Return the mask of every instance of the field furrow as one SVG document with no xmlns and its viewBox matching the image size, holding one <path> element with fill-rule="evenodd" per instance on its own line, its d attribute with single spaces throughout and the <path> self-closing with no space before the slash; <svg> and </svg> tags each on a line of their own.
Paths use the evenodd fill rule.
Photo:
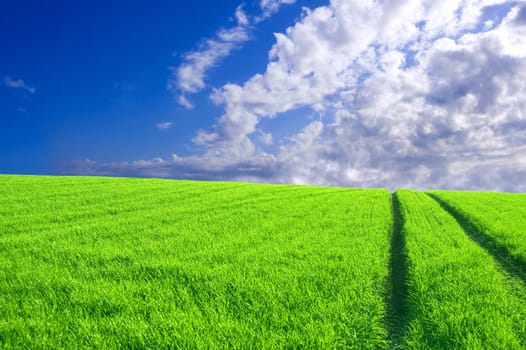
<svg viewBox="0 0 526 350">
<path fill-rule="evenodd" d="M 438 201 L 461 222 L 463 223 L 477 241 L 495 256 L 510 273 L 517 276 L 526 282 L 526 195 L 520 194 L 469 192 L 441 191 L 431 191 L 429 194 Z"/>
<path fill-rule="evenodd" d="M 405 334 L 404 345 L 410 348 L 427 349 L 523 349 L 526 345 L 526 305 L 523 291 L 516 291 L 523 285 L 517 285 L 498 265 L 491 255 L 470 239 L 456 220 L 435 201 L 426 194 L 414 191 L 401 190 L 396 192 L 399 199 L 403 224 L 402 232 L 405 240 L 408 271 L 407 279 L 408 287 L 408 324 Z"/>
<path fill-rule="evenodd" d="M 390 348 L 395 349 L 401 346 L 407 320 L 407 267 L 405 251 L 405 241 L 402 232 L 402 219 L 400 209 L 400 205 L 398 197 L 393 194 L 391 196 L 391 205 L 393 222 L 391 229 L 390 256 L 390 261 L 389 288 L 387 296 L 387 327 L 390 344 Z"/>
</svg>

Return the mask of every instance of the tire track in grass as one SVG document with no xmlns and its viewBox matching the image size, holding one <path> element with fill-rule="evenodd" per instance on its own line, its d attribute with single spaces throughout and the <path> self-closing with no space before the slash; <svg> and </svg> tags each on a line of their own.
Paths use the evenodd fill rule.
<svg viewBox="0 0 526 350">
<path fill-rule="evenodd" d="M 408 291 L 407 284 L 407 265 L 405 249 L 405 241 L 402 232 L 402 219 L 399 200 L 396 193 L 391 193 L 391 206 L 393 222 L 391 229 L 389 268 L 389 276 L 387 292 L 385 297 L 387 309 L 386 326 L 391 349 L 397 349 L 401 347 L 404 334 L 405 326 L 407 322 L 407 295 Z"/>
<path fill-rule="evenodd" d="M 495 240 L 481 232 L 463 216 L 447 203 L 433 193 L 425 193 L 431 198 L 437 202 L 441 207 L 453 217 L 465 232 L 468 237 L 484 249 L 491 255 L 501 268 L 511 276 L 520 280 L 526 288 L 526 266 L 524 262 L 510 255 L 506 248 L 499 246 Z"/>
<path fill-rule="evenodd" d="M 404 335 L 403 347 L 412 349 L 526 349 L 526 299 L 522 282 L 518 279 L 507 275 L 490 253 L 470 238 L 454 217 L 437 202 L 422 191 L 400 190 L 397 193 L 403 218 L 403 232 L 406 243 L 409 293 L 407 297 L 408 309 L 408 321 Z"/>
</svg>

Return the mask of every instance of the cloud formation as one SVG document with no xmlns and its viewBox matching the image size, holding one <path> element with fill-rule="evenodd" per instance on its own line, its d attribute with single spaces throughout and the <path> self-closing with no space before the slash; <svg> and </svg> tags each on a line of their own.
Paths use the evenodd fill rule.
<svg viewBox="0 0 526 350">
<path fill-rule="evenodd" d="M 347 186 L 396 188 L 401 187 L 526 191 L 526 114 L 526 3 L 489 0 L 452 1 L 410 0 L 385 1 L 332 0 L 329 5 L 310 10 L 305 9 L 302 18 L 283 33 L 275 34 L 276 42 L 270 51 L 266 72 L 255 75 L 243 84 L 226 84 L 211 95 L 214 103 L 224 106 L 224 113 L 210 129 L 199 131 L 192 141 L 203 148 L 202 155 L 126 163 L 110 164 L 85 163 L 84 172 L 191 178 L 221 179 Z M 272 153 L 263 152 L 260 146 L 274 140 L 260 129 L 260 121 L 266 118 L 280 118 L 286 112 L 307 108 L 319 115 L 318 120 L 304 121 L 307 125 L 291 137 L 280 141 L 278 150 Z M 286 1 L 260 1 L 267 8 Z"/>
<path fill-rule="evenodd" d="M 262 11 L 261 15 L 255 18 L 255 22 L 259 22 L 267 18 L 268 18 L 279 11 L 280 7 L 285 4 L 293 4 L 297 1 L 295 0 L 260 0 L 259 5 Z"/>
<path fill-rule="evenodd" d="M 25 83 L 24 80 L 18 79 L 19 80 L 14 80 L 9 77 L 5 77 L 7 78 L 4 78 L 4 85 L 11 88 L 23 89 L 27 91 L 32 94 L 36 93 L 36 88 L 30 86 Z"/>
<path fill-rule="evenodd" d="M 244 10 L 244 4 L 239 5 L 235 10 L 236 26 L 228 29 L 220 29 L 215 35 L 214 39 L 208 39 L 201 43 L 200 47 L 196 50 L 188 52 L 183 55 L 183 61 L 179 66 L 171 68 L 173 77 L 168 82 L 168 90 L 175 94 L 180 105 L 188 109 L 193 108 L 193 104 L 187 97 L 188 94 L 196 93 L 202 90 L 206 87 L 206 76 L 211 69 L 217 66 L 220 61 L 230 55 L 234 50 L 239 48 L 251 38 L 251 34 L 254 25 L 270 17 L 278 11 L 282 4 L 292 4 L 297 0 L 260 0 L 261 15 L 254 17 L 248 15 Z"/>
</svg>

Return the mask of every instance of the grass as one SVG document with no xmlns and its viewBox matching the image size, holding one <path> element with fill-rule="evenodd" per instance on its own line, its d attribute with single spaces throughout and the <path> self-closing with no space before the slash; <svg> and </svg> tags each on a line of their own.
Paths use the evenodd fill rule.
<svg viewBox="0 0 526 350">
<path fill-rule="evenodd" d="M 475 192 L 432 191 L 431 193 L 437 197 L 447 205 L 483 235 L 486 241 L 505 255 L 509 256 L 522 271 L 523 276 L 526 271 L 526 194 L 491 193 Z"/>
<path fill-rule="evenodd" d="M 0 176 L 0 348 L 43 348 L 340 348 L 373 349 L 387 347 L 385 295 L 389 261 L 390 196 L 387 190 L 361 190 L 289 186 L 132 179 Z"/>
<path fill-rule="evenodd" d="M 509 276 L 499 267 L 490 254 L 469 238 L 454 218 L 441 208 L 438 203 L 422 192 L 400 190 L 395 193 L 400 201 L 403 223 L 402 233 L 405 239 L 408 270 L 408 324 L 404 341 L 406 347 L 414 349 L 524 349 L 526 345 L 526 306 L 523 285 Z"/>
<path fill-rule="evenodd" d="M 0 176 L 0 349 L 75 349 L 79 348 L 186 349 L 526 349 L 526 283 L 513 269 L 525 248 L 526 203 L 524 195 L 438 191 L 424 192 L 400 190 L 392 194 L 382 189 L 367 190 L 300 186 L 116 178 Z"/>
</svg>

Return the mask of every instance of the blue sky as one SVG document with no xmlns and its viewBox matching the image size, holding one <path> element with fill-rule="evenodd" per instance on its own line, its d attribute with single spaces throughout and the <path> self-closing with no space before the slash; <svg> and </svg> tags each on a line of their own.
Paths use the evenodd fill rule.
<svg viewBox="0 0 526 350">
<path fill-rule="evenodd" d="M 474 0 L 463 3 L 423 1 L 286 0 L 218 1 L 197 0 L 192 2 L 171 1 L 94 3 L 90 1 L 19 1 L 2 4 L 0 15 L 0 82 L 0 173 L 105 175 L 208 179 L 366 187 L 406 187 L 525 191 L 526 161 L 526 85 L 526 10 L 523 2 Z"/>
<path fill-rule="evenodd" d="M 153 7 L 150 1 L 137 1 L 125 4 L 116 1 L 102 2 L 94 6 L 92 1 L 17 1 L 4 4 L 0 16 L 0 44 L 4 49 L 0 59 L 0 72 L 2 79 L 23 80 L 24 84 L 35 89 L 34 94 L 23 88 L 10 88 L 3 84 L 0 95 L 0 113 L 2 124 L 0 131 L 0 172 L 20 173 L 52 173 L 58 170 L 57 163 L 88 158 L 103 162 L 140 159 L 192 152 L 191 140 L 196 130 L 210 126 L 215 118 L 221 115 L 221 109 L 206 100 L 211 88 L 191 97 L 196 100 L 196 107 L 191 111 L 181 107 L 166 87 L 171 76 L 169 68 L 179 64 L 184 53 L 198 48 L 200 42 L 213 37 L 217 30 L 235 26 L 234 13 L 239 1 L 157 1 Z M 218 63 L 217 69 L 211 69 L 206 81 L 210 87 L 243 80 L 266 66 L 266 54 L 273 41 L 272 32 L 282 30 L 302 13 L 300 5 L 289 5 L 291 9 L 286 9 L 258 26 L 249 42 Z M 168 122 L 174 125 L 166 130 L 159 130 L 155 125 Z"/>
</svg>

